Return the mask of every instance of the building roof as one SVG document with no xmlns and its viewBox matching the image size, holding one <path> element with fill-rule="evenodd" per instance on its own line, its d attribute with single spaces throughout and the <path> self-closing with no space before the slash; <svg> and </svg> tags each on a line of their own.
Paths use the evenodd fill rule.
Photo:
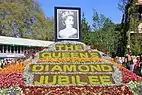
<svg viewBox="0 0 142 95">
<path fill-rule="evenodd" d="M 27 46 L 33 46 L 44 47 L 48 47 L 49 45 L 55 43 L 52 41 L 48 41 L 36 40 L 28 39 L 20 38 L 8 37 L 4 36 L 0 36 L 0 44 L 14 45 L 18 45 Z"/>
</svg>

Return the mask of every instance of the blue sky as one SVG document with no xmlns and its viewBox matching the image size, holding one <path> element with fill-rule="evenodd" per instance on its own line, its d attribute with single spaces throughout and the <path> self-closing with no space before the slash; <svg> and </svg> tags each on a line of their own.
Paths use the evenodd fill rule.
<svg viewBox="0 0 142 95">
<path fill-rule="evenodd" d="M 121 21 L 122 14 L 120 10 L 117 7 L 117 3 L 118 5 L 119 0 L 38 0 L 41 8 L 45 14 L 46 16 L 50 17 L 54 16 L 54 7 L 57 6 L 72 7 L 79 7 L 81 8 L 81 12 L 84 12 L 85 14 L 85 16 L 87 20 L 90 23 L 88 24 L 92 24 L 92 20 L 93 10 L 94 9 L 99 13 L 103 14 L 107 17 L 108 17 L 115 23 L 120 23 Z"/>
</svg>

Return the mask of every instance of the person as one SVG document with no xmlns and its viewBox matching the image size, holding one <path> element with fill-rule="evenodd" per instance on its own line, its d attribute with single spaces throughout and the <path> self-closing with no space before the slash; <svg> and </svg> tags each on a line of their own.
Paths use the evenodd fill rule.
<svg viewBox="0 0 142 95">
<path fill-rule="evenodd" d="M 128 59 L 126 55 L 124 58 L 124 62 L 123 60 L 122 66 L 128 69 L 129 69 L 127 65 L 128 61 Z"/>
<path fill-rule="evenodd" d="M 3 69 L 4 66 L 4 62 L 1 63 L 1 68 Z"/>
<path fill-rule="evenodd" d="M 74 23 L 74 13 L 70 11 L 66 11 L 62 13 L 63 26 L 64 24 L 65 28 L 64 29 L 59 31 L 58 36 L 58 37 L 63 39 L 74 38 L 78 38 L 78 33 L 77 29 L 76 29 L 73 27 Z"/>
<path fill-rule="evenodd" d="M 141 66 L 140 58 L 141 57 L 137 56 L 137 60 L 135 65 L 134 66 L 134 73 L 135 73 L 140 76 L 141 74 L 141 69 L 140 64 Z"/>
<path fill-rule="evenodd" d="M 141 78 L 142 76 L 142 54 L 140 57 L 140 64 L 141 72 L 140 70 L 141 74 Z"/>
<path fill-rule="evenodd" d="M 128 65 L 130 71 L 133 72 L 134 68 L 133 60 L 131 56 L 131 55 L 126 56 L 128 57 L 128 61 L 127 65 Z"/>
<path fill-rule="evenodd" d="M 118 63 L 121 64 L 122 64 L 122 58 L 120 57 L 118 57 Z"/>
</svg>

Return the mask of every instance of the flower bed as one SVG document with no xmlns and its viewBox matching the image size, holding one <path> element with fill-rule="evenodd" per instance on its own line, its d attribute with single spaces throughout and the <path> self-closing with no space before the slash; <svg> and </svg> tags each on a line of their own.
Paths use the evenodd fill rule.
<svg viewBox="0 0 142 95">
<path fill-rule="evenodd" d="M 115 80 L 115 83 L 110 85 L 111 84 L 93 85 L 80 85 L 76 84 L 72 85 L 42 85 L 38 86 L 32 85 L 34 86 L 28 85 L 30 86 L 25 85 L 25 81 L 30 80 L 30 79 L 23 77 L 25 72 L 30 75 L 30 74 L 26 72 L 28 68 L 27 67 L 31 65 L 31 63 L 29 62 L 18 64 L 14 64 L 5 68 L 1 70 L 0 71 L 0 95 L 7 95 L 12 94 L 21 95 L 19 94 L 28 95 L 76 95 L 142 95 L 141 86 L 142 88 L 142 77 L 140 77 L 133 73 L 129 71 L 125 68 L 120 65 L 116 64 L 115 62 L 98 57 L 95 53 L 91 52 L 89 52 L 87 56 L 92 53 L 96 55 L 91 57 L 95 57 L 97 58 L 73 58 L 71 57 L 76 57 L 74 52 L 73 55 L 69 56 L 72 58 L 45 58 L 48 56 L 44 54 L 44 58 L 40 58 L 39 53 L 35 58 L 32 64 L 45 64 L 52 64 L 52 66 L 50 66 L 55 68 L 50 70 L 54 72 L 40 72 L 38 73 L 34 72 L 31 74 L 48 74 L 53 75 L 55 74 L 60 75 L 60 74 L 68 76 L 69 74 L 76 75 L 80 76 L 79 75 L 83 74 L 87 76 L 89 73 L 90 75 L 97 74 L 103 74 L 101 75 L 111 74 L 113 79 Z M 53 71 L 55 70 L 59 70 L 59 66 L 62 66 L 64 63 L 64 65 L 71 64 L 69 65 L 78 64 L 83 65 L 87 68 L 89 68 L 85 65 L 94 64 L 105 64 L 108 66 L 109 64 L 114 65 L 111 67 L 114 69 L 110 72 L 85 72 L 82 70 L 87 70 L 80 67 L 80 69 L 75 72 L 64 72 L 66 71 L 60 72 L 63 70 L 56 72 Z M 54 44 L 48 49 L 50 50 L 44 50 L 40 52 L 47 52 L 52 51 L 52 52 L 56 51 L 56 46 L 54 45 L 63 44 L 67 44 L 68 42 L 59 42 Z M 83 52 L 87 49 L 83 43 L 84 48 L 76 48 L 78 49 L 82 49 L 83 53 L 82 53 L 81 57 L 84 57 L 87 52 Z M 71 44 L 82 44 L 81 42 L 77 43 L 78 42 L 69 42 Z M 69 52 L 66 49 L 65 52 Z M 78 72 L 79 70 L 83 72 Z M 39 69 L 35 69 L 33 70 L 37 70 Z M 69 71 L 71 70 L 70 68 Z"/>
<path fill-rule="evenodd" d="M 30 62 L 24 62 L 22 63 L 17 63 L 16 65 L 16 63 L 4 68 L 5 69 L 1 69 L 0 72 L 0 74 L 6 73 L 10 73 L 14 72 L 23 73 L 24 70 L 27 64 L 30 64 Z"/>
<path fill-rule="evenodd" d="M 36 62 L 38 63 L 45 62 L 104 62 L 105 60 L 101 58 L 52 58 L 48 59 L 40 59 Z"/>
<path fill-rule="evenodd" d="M 19 85 L 24 85 L 24 82 L 22 77 L 22 73 L 17 73 L 13 72 L 15 73 L 10 73 L 4 74 L 6 73 L 0 74 L 0 88 L 3 88 L 17 85 L 21 86 Z"/>
<path fill-rule="evenodd" d="M 129 95 L 133 95 L 132 91 L 130 91 L 130 90 L 127 86 L 123 85 L 118 85 L 120 86 L 112 86 L 114 87 L 110 86 L 79 86 L 81 87 L 75 86 L 66 86 L 60 87 L 62 86 L 58 87 L 22 87 L 23 91 L 25 94 L 26 95 L 46 95 L 44 94 L 49 95 L 58 95 L 56 94 L 61 95 L 97 95 L 95 94 L 100 95 L 127 95 L 125 94 Z"/>
</svg>

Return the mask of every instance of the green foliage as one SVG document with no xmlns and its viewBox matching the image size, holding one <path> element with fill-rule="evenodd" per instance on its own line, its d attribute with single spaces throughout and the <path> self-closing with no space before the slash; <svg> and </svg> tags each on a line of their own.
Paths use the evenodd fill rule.
<svg viewBox="0 0 142 95">
<path fill-rule="evenodd" d="M 82 31 L 81 29 L 82 33 L 81 32 L 82 36 L 82 41 L 87 44 L 89 43 L 90 36 L 89 38 L 90 26 L 88 24 L 88 22 L 87 22 L 85 17 L 84 14 L 83 12 L 81 23 L 82 28 L 81 26 Z"/>
<path fill-rule="evenodd" d="M 129 1 L 130 0 L 119 0 L 118 7 L 119 10 L 123 12 L 121 13 L 125 13 L 125 8 Z"/>
<path fill-rule="evenodd" d="M 93 25 L 93 30 L 95 31 L 99 30 L 103 28 L 105 24 L 110 22 L 110 19 L 106 17 L 102 14 L 99 14 L 94 8 L 93 12 L 93 16 L 92 19 L 93 17 L 93 22 L 92 27 Z"/>
<path fill-rule="evenodd" d="M 120 26 L 116 24 L 112 23 L 110 19 L 106 17 L 102 14 L 100 14 L 94 10 L 93 13 L 94 11 L 93 20 L 93 30 L 90 29 L 85 17 L 83 13 L 82 18 L 82 30 L 83 42 L 84 42 L 89 45 L 93 48 L 95 48 L 101 51 L 109 54 L 114 51 L 116 51 L 117 46 L 119 43 L 121 37 L 120 36 L 120 31 L 119 33 L 120 27 Z"/>
<path fill-rule="evenodd" d="M 98 49 L 108 54 L 112 53 L 110 52 L 115 52 L 118 45 L 121 37 L 120 34 L 121 33 L 117 30 L 115 29 L 119 26 L 115 24 L 110 20 L 110 19 L 106 17 L 102 14 L 98 14 L 95 10 L 94 12 L 93 19 L 93 27 L 95 31 L 94 30 L 93 38 L 91 40 L 92 44 L 98 47 Z"/>
<path fill-rule="evenodd" d="M 119 0 L 120 2 L 118 3 L 119 9 L 123 12 L 122 25 L 121 35 L 122 37 L 121 44 L 122 42 L 122 48 L 123 46 L 126 51 L 126 47 L 129 43 L 130 47 L 130 48 L 133 53 L 133 54 L 137 55 L 139 54 L 141 50 L 141 45 L 139 44 L 141 44 L 139 40 L 138 41 L 137 37 L 131 38 L 126 36 L 130 36 L 125 34 L 128 34 L 128 31 L 134 31 L 136 33 L 138 32 L 138 28 L 137 28 L 140 22 L 139 23 L 138 14 L 138 8 L 137 10 L 138 6 L 136 4 L 137 1 L 135 0 Z M 131 41 L 131 45 L 130 43 Z"/>
<path fill-rule="evenodd" d="M 100 30 L 96 32 L 94 32 L 94 35 L 92 36 L 94 36 L 91 40 L 93 44 L 99 47 L 98 49 L 106 53 L 110 54 L 111 52 L 115 52 L 117 47 L 120 43 L 119 42 L 120 37 L 121 39 L 120 34 L 120 32 L 115 30 L 115 27 L 118 27 L 114 24 L 112 23 L 108 23 L 104 25 L 103 29 Z"/>
<path fill-rule="evenodd" d="M 134 55 L 138 55 L 142 54 L 142 42 L 139 38 L 138 40 L 136 36 L 135 37 L 131 43 L 131 50 Z"/>
<path fill-rule="evenodd" d="M 0 3 L 0 9 L 1 13 L 0 20 L 1 20 L 0 25 L 0 35 L 6 36 L 19 37 L 34 39 L 47 40 L 53 40 L 54 37 L 52 36 L 54 35 L 53 30 L 53 21 L 49 19 L 45 18 L 43 13 L 39 7 L 38 3 L 36 1 L 32 0 L 16 1 L 18 2 L 8 0 L 7 1 Z"/>
<path fill-rule="evenodd" d="M 129 31 L 133 31 L 136 33 L 133 33 L 138 36 L 134 36 L 133 35 L 133 39 L 131 36 L 130 40 L 131 44 L 130 43 L 131 47 L 131 50 L 134 55 L 137 55 L 142 54 L 142 42 L 141 41 L 142 39 L 138 37 L 139 36 L 138 31 L 138 27 L 139 23 L 141 23 L 141 21 L 139 21 L 138 17 L 138 13 L 137 8 L 138 8 L 135 3 L 137 2 L 135 1 L 134 0 L 131 4 L 131 7 L 130 5 L 128 13 L 130 18 L 129 27 Z"/>
</svg>

